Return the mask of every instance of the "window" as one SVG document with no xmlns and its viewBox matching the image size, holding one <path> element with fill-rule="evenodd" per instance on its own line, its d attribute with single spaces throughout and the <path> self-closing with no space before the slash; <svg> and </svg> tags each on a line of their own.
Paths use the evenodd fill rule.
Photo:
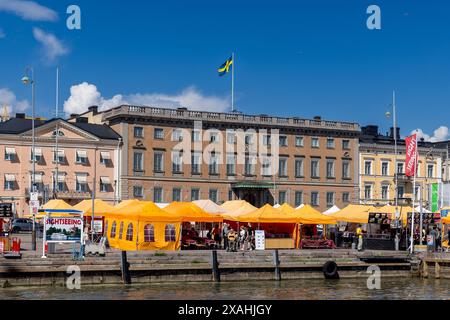
<svg viewBox="0 0 450 320">
<path fill-rule="evenodd" d="M 342 199 L 343 203 L 349 203 L 350 201 L 350 194 L 348 192 L 344 192 L 342 195 Z"/>
<path fill-rule="evenodd" d="M 57 150 L 59 151 L 54 150 L 53 153 L 53 162 L 56 163 L 64 163 L 65 159 L 65 154 L 64 150 Z"/>
<path fill-rule="evenodd" d="M 135 172 L 143 172 L 143 166 L 144 168 L 143 161 L 143 153 L 139 152 L 134 152 L 133 157 L 133 168 Z"/>
<path fill-rule="evenodd" d="M 4 190 L 6 191 L 10 191 L 14 190 L 14 181 L 7 181 L 5 178 L 4 185 Z"/>
<path fill-rule="evenodd" d="M 66 186 L 65 182 L 58 182 L 56 185 L 57 190 L 55 191 L 62 192 L 66 191 Z"/>
<path fill-rule="evenodd" d="M 191 168 L 192 174 L 200 174 L 200 165 L 201 155 L 197 153 L 193 153 L 191 157 L 192 159 L 191 164 Z"/>
<path fill-rule="evenodd" d="M 269 135 L 263 135 L 263 145 L 266 146 L 270 146 L 271 142 L 271 136 Z"/>
<path fill-rule="evenodd" d="M 434 176 L 434 165 L 430 164 L 432 165 L 428 165 L 427 168 L 427 177 L 429 178 L 433 178 Z"/>
<path fill-rule="evenodd" d="M 344 160 L 342 166 L 343 173 L 342 174 L 343 179 L 348 179 L 352 178 L 350 176 L 350 162 Z"/>
<path fill-rule="evenodd" d="M 286 203 L 286 191 L 279 191 L 279 204 L 281 205 L 285 203 Z"/>
<path fill-rule="evenodd" d="M 228 200 L 231 201 L 233 200 L 233 192 L 230 188 L 230 190 L 228 190 Z"/>
<path fill-rule="evenodd" d="M 172 154 L 172 172 L 175 173 L 181 173 L 183 172 L 182 167 L 182 156 L 181 152 L 177 151 L 173 151 Z"/>
<path fill-rule="evenodd" d="M 364 192 L 364 197 L 367 201 L 368 200 L 372 199 L 372 186 L 370 185 L 365 185 Z"/>
<path fill-rule="evenodd" d="M 210 141 L 211 143 L 215 143 L 219 141 L 219 137 L 217 132 L 210 132 Z"/>
<path fill-rule="evenodd" d="M 313 138 L 311 138 L 311 147 L 314 148 L 319 148 L 319 138 L 315 137 Z"/>
<path fill-rule="evenodd" d="M 193 142 L 197 142 L 201 140 L 200 137 L 200 131 L 198 130 L 193 130 L 192 133 L 192 140 Z"/>
<path fill-rule="evenodd" d="M 231 155 L 227 155 L 227 175 L 231 176 L 236 174 L 235 167 L 235 157 L 232 153 Z"/>
<path fill-rule="evenodd" d="M 191 189 L 191 201 L 194 201 L 199 200 L 200 196 L 200 190 L 198 188 L 195 188 Z"/>
<path fill-rule="evenodd" d="M 153 202 L 156 203 L 163 203 L 163 189 L 160 187 L 154 187 L 154 193 Z"/>
<path fill-rule="evenodd" d="M 100 164 L 107 166 L 109 163 L 111 159 L 110 153 L 108 152 L 101 152 L 100 155 Z"/>
<path fill-rule="evenodd" d="M 121 222 L 120 224 L 119 231 L 119 235 L 118 239 L 121 240 L 122 240 L 123 236 L 124 222 Z"/>
<path fill-rule="evenodd" d="M 110 238 L 115 238 L 116 236 L 116 221 L 114 221 L 111 227 L 110 234 Z"/>
<path fill-rule="evenodd" d="M 40 149 L 35 148 L 35 154 L 33 154 L 33 150 L 31 150 L 31 160 L 32 162 L 36 162 L 38 163 L 42 161 L 42 150 Z"/>
<path fill-rule="evenodd" d="M 109 184 L 108 184 L 101 180 L 100 183 L 100 192 L 108 192 Z"/>
<path fill-rule="evenodd" d="M 327 138 L 327 148 L 330 149 L 334 149 L 335 147 L 335 140 L 332 138 Z"/>
<path fill-rule="evenodd" d="M 155 242 L 154 231 L 154 227 L 152 224 L 148 224 L 144 226 L 144 242 L 148 243 L 152 242 Z"/>
<path fill-rule="evenodd" d="M 342 140 L 342 149 L 345 150 L 349 150 L 350 148 L 350 140 Z"/>
<path fill-rule="evenodd" d="M 163 153 L 159 151 L 156 151 L 154 154 L 154 172 L 163 172 L 164 169 L 163 164 Z"/>
<path fill-rule="evenodd" d="M 155 128 L 154 131 L 154 139 L 163 140 L 164 138 L 164 130 L 161 128 Z"/>
<path fill-rule="evenodd" d="M 414 192 L 415 197 L 415 201 L 419 201 L 420 197 L 420 188 L 421 187 L 417 186 L 415 188 L 415 194 Z"/>
<path fill-rule="evenodd" d="M 288 141 L 287 136 L 279 136 L 279 145 L 282 147 L 287 147 L 288 145 Z"/>
<path fill-rule="evenodd" d="M 133 193 L 134 197 L 138 198 L 142 198 L 143 196 L 143 187 L 141 186 L 134 186 L 133 189 Z"/>
<path fill-rule="evenodd" d="M 167 224 L 165 228 L 165 241 L 168 242 L 175 242 L 176 240 L 176 234 L 175 225 L 171 224 Z"/>
<path fill-rule="evenodd" d="M 382 200 L 388 200 L 389 195 L 388 194 L 389 186 L 387 185 L 383 185 L 382 187 L 381 194 Z"/>
<path fill-rule="evenodd" d="M 135 127 L 134 128 L 134 137 L 137 138 L 143 138 L 144 136 L 144 131 L 143 127 L 137 127 L 139 126 Z"/>
<path fill-rule="evenodd" d="M 218 193 L 217 189 L 210 189 L 209 192 L 209 200 L 213 201 L 214 203 L 218 203 Z"/>
<path fill-rule="evenodd" d="M 296 136 L 295 141 L 295 146 L 298 147 L 303 147 L 304 145 L 304 138 L 300 136 Z"/>
<path fill-rule="evenodd" d="M 404 186 L 398 186 L 397 190 L 398 189 L 397 193 L 398 191 L 398 198 L 402 199 L 404 196 Z"/>
<path fill-rule="evenodd" d="M 218 173 L 218 162 L 217 155 L 213 154 L 210 155 L 209 166 L 209 174 L 212 175 L 217 175 Z"/>
<path fill-rule="evenodd" d="M 244 174 L 248 176 L 250 175 L 254 175 L 254 168 L 253 159 L 255 159 L 251 156 L 246 156 L 245 159 L 244 170 Z"/>
<path fill-rule="evenodd" d="M 182 130 L 180 129 L 173 129 L 172 134 L 172 141 L 181 141 L 183 140 L 182 135 Z"/>
<path fill-rule="evenodd" d="M 245 136 L 245 145 L 249 145 L 253 144 L 253 136 L 252 134 L 248 134 L 246 135 Z"/>
<path fill-rule="evenodd" d="M 327 169 L 326 167 L 327 173 L 327 178 L 335 178 L 335 164 L 334 160 L 329 160 L 331 159 L 327 160 Z"/>
<path fill-rule="evenodd" d="M 404 172 L 404 163 L 397 163 L 397 173 L 399 174 L 403 174 Z"/>
<path fill-rule="evenodd" d="M 303 192 L 301 191 L 296 191 L 295 194 L 295 207 L 297 207 L 303 204 Z"/>
<path fill-rule="evenodd" d="M 311 205 L 314 206 L 319 206 L 319 193 L 317 192 L 311 192 Z"/>
<path fill-rule="evenodd" d="M 381 175 L 386 176 L 388 175 L 389 169 L 389 163 L 387 162 L 382 162 Z"/>
<path fill-rule="evenodd" d="M 172 193 L 172 198 L 175 203 L 175 201 L 180 202 L 181 200 L 181 188 L 173 188 Z"/>
<path fill-rule="evenodd" d="M 5 158 L 4 156 L 5 161 L 13 161 L 15 157 L 16 152 L 15 149 L 16 148 L 10 148 L 6 147 L 5 150 Z"/>
<path fill-rule="evenodd" d="M 372 173 L 372 161 L 365 161 L 364 165 L 364 169 L 365 175 L 371 175 Z"/>
<path fill-rule="evenodd" d="M 76 177 L 76 192 L 80 192 L 81 193 L 86 192 L 88 191 L 87 181 L 87 174 L 77 174 Z"/>
<path fill-rule="evenodd" d="M 230 144 L 234 144 L 236 141 L 235 137 L 235 133 L 233 132 L 227 132 L 227 143 Z"/>
<path fill-rule="evenodd" d="M 295 176 L 298 178 L 304 177 L 304 163 L 303 159 L 296 159 L 295 162 Z"/>
<path fill-rule="evenodd" d="M 128 241 L 133 241 L 133 224 L 131 223 L 129 223 L 127 228 L 126 239 Z"/>
<path fill-rule="evenodd" d="M 330 207 L 334 206 L 335 202 L 335 193 L 333 192 L 327 192 L 326 198 L 327 200 L 327 206 Z"/>
<path fill-rule="evenodd" d="M 287 177 L 287 161 L 289 161 L 285 158 L 280 158 L 279 161 L 279 176 L 282 177 Z"/>
<path fill-rule="evenodd" d="M 78 150 L 80 151 L 76 151 L 76 163 L 79 164 L 83 164 L 83 165 L 87 164 L 87 152 L 82 150 Z"/>
<path fill-rule="evenodd" d="M 319 161 L 318 159 L 314 159 L 312 160 L 311 161 L 311 177 L 314 178 L 319 178 Z"/>
</svg>

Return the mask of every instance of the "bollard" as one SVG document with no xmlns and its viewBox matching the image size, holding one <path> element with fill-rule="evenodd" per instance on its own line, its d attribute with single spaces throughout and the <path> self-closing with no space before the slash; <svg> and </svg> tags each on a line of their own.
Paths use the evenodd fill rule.
<svg viewBox="0 0 450 320">
<path fill-rule="evenodd" d="M 273 255 L 275 268 L 275 279 L 276 281 L 280 281 L 281 279 L 281 272 L 280 268 L 279 253 L 277 249 L 273 251 Z"/>
<path fill-rule="evenodd" d="M 440 279 L 440 270 L 441 270 L 439 262 L 438 262 L 436 258 L 435 267 L 435 279 Z"/>
<path fill-rule="evenodd" d="M 220 274 L 219 265 L 217 257 L 217 250 L 213 250 L 212 253 L 212 269 L 213 281 L 216 282 L 220 282 Z"/>
<path fill-rule="evenodd" d="M 127 260 L 127 255 L 126 251 L 122 251 L 121 254 L 121 263 L 122 279 L 124 284 L 131 284 L 131 276 L 129 271 L 129 267 L 130 265 Z"/>
</svg>

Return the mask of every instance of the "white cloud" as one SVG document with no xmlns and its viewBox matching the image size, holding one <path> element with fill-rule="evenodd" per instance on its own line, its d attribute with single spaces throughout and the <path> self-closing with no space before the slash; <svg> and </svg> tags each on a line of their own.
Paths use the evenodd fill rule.
<svg viewBox="0 0 450 320">
<path fill-rule="evenodd" d="M 43 46 L 43 50 L 46 57 L 49 61 L 52 61 L 59 57 L 68 53 L 69 49 L 63 45 L 64 44 L 51 33 L 47 33 L 41 29 L 34 27 L 33 32 L 34 38 Z"/>
<path fill-rule="evenodd" d="M 0 0 L 0 11 L 3 11 L 15 14 L 25 20 L 38 21 L 54 21 L 58 20 L 58 14 L 53 10 L 47 7 L 41 5 L 33 1 L 17 0 Z"/>
<path fill-rule="evenodd" d="M 126 104 L 130 105 L 149 106 L 171 108 L 185 107 L 193 110 L 204 111 L 214 111 L 221 112 L 226 111 L 229 107 L 229 99 L 215 96 L 205 96 L 194 87 L 188 87 L 178 94 L 172 95 L 157 93 L 141 93 L 125 95 L 118 94 L 109 99 L 103 97 L 95 85 L 84 82 L 80 84 L 72 86 L 70 91 L 72 95 L 64 102 L 64 111 L 69 114 L 74 113 L 79 114 L 85 112 L 89 106 L 98 105 L 100 110 L 103 110 Z"/>
<path fill-rule="evenodd" d="M 15 94 L 10 90 L 6 88 L 0 88 L 0 104 L 1 110 L 3 110 L 3 106 L 6 105 L 11 116 L 14 114 L 11 114 L 17 112 L 21 113 L 26 111 L 30 106 L 29 102 L 26 100 L 17 100 L 17 98 Z"/>
<path fill-rule="evenodd" d="M 7 37 L 6 36 L 3 30 L 3 29 L 0 28 L 0 39 Z"/>
<path fill-rule="evenodd" d="M 446 126 L 441 126 L 433 132 L 433 136 L 429 136 L 431 135 L 425 133 L 422 129 L 418 129 L 411 132 L 411 134 L 417 133 L 419 139 L 423 138 L 426 141 L 430 142 L 434 142 L 445 141 L 449 139 L 449 128 Z"/>
</svg>

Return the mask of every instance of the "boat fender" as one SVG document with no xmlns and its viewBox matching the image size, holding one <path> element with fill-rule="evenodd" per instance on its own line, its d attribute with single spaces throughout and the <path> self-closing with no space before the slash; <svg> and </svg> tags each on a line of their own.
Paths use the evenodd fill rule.
<svg viewBox="0 0 450 320">
<path fill-rule="evenodd" d="M 323 271 L 325 279 L 339 279 L 338 268 L 336 262 L 332 261 L 327 261 L 323 266 Z"/>
</svg>

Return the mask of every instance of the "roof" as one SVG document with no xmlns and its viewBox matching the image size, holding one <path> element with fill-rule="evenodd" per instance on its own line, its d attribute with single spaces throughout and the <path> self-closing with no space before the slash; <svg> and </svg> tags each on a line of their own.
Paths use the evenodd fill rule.
<svg viewBox="0 0 450 320">
<path fill-rule="evenodd" d="M 74 126 L 97 137 L 101 139 L 113 140 L 117 140 L 122 137 L 115 131 L 106 125 L 95 124 L 85 123 L 76 123 L 68 122 L 63 119 L 56 118 L 47 121 L 35 120 L 35 129 L 41 126 L 58 120 Z M 32 119 L 13 118 L 5 122 L 0 123 L 0 134 L 20 134 L 28 131 L 32 129 Z"/>
</svg>

